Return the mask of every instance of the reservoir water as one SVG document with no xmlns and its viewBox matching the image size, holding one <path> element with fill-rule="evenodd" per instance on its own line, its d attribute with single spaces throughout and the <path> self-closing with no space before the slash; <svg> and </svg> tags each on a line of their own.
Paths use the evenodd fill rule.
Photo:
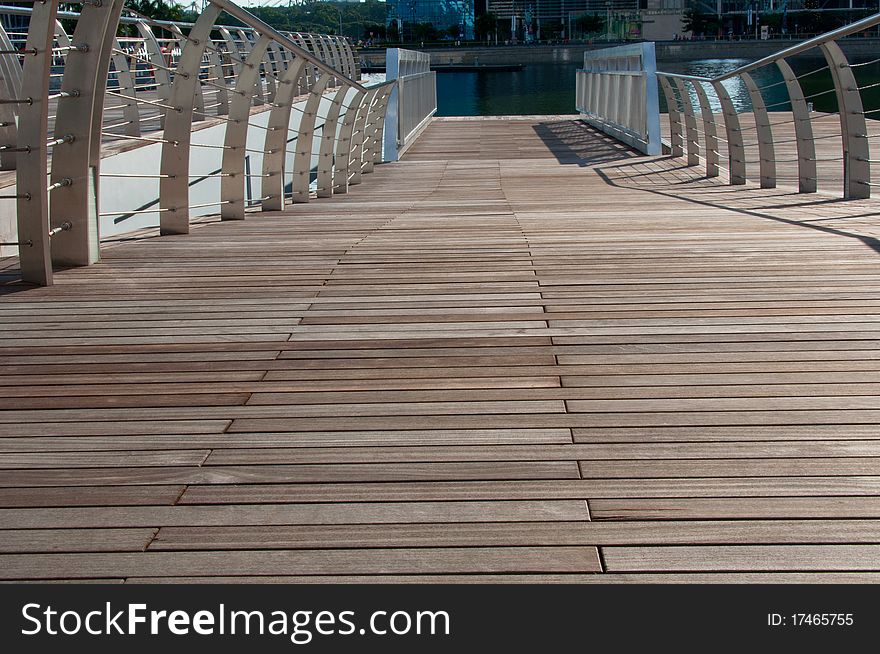
<svg viewBox="0 0 880 654">
<path fill-rule="evenodd" d="M 438 116 L 513 115 L 533 114 L 540 115 L 576 113 L 574 105 L 575 74 L 579 64 L 530 64 L 515 72 L 442 72 L 437 74 Z M 800 80 L 805 96 L 817 95 L 809 99 L 817 111 L 836 111 L 836 100 L 833 92 L 823 93 L 834 87 L 823 58 L 794 58 L 790 63 L 798 75 L 806 75 Z M 747 59 L 704 59 L 684 62 L 659 63 L 662 71 L 714 77 L 749 63 Z M 775 66 L 766 66 L 754 72 L 753 76 L 759 87 L 765 87 L 762 92 L 769 111 L 788 111 L 787 94 L 781 75 Z M 860 88 L 880 83 L 880 60 L 870 63 L 856 59 L 854 69 Z M 724 83 L 739 111 L 751 110 L 746 86 L 736 78 Z M 880 109 L 880 85 L 862 90 L 865 110 Z M 714 105 L 716 101 L 711 90 L 709 95 Z M 661 111 L 666 108 L 661 95 Z M 879 112 L 868 117 L 880 118 Z"/>
</svg>

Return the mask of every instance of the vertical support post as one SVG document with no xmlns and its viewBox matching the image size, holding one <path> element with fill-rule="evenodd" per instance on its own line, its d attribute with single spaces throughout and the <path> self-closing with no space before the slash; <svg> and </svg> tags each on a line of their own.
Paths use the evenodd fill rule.
<svg viewBox="0 0 880 654">
<path fill-rule="evenodd" d="M 336 146 L 336 162 L 334 180 L 334 194 L 347 194 L 349 183 L 353 133 L 360 108 L 366 93 L 356 89 L 349 101 L 340 131 Z"/>
<path fill-rule="evenodd" d="M 706 176 L 711 178 L 719 176 L 719 163 L 718 142 L 715 119 L 706 91 L 701 82 L 697 81 L 691 81 L 699 101 L 705 141 L 705 146 Z"/>
<path fill-rule="evenodd" d="M 67 184 L 55 189 L 50 207 L 50 225 L 59 228 L 69 224 L 69 229 L 59 232 L 53 241 L 52 252 L 53 263 L 64 266 L 88 265 L 99 260 L 99 173 L 104 99 L 112 49 L 124 0 L 106 0 L 101 4 L 84 4 L 73 37 L 74 43 L 88 45 L 88 51 L 72 50 L 68 57 L 60 91 L 66 95 L 58 99 L 55 126 L 55 138 L 66 138 L 67 142 L 56 147 L 52 154 L 51 183 Z"/>
<path fill-rule="evenodd" d="M 210 64 L 209 72 L 209 76 L 214 77 L 212 88 L 215 90 L 214 95 L 217 104 L 216 111 L 216 115 L 221 116 L 228 115 L 229 103 L 224 63 L 221 54 L 217 49 L 212 47 L 208 52 L 208 56 Z"/>
<path fill-rule="evenodd" d="M 687 166 L 694 166 L 699 165 L 699 142 L 695 115 L 691 98 L 683 81 L 675 77 L 674 81 L 675 87 L 680 97 L 684 112 L 685 122 L 687 161 Z"/>
<path fill-rule="evenodd" d="M 332 196 L 334 187 L 334 146 L 337 136 L 338 119 L 346 96 L 350 89 L 348 85 L 341 85 L 333 97 L 323 125 L 319 152 L 317 180 L 317 197 L 323 198 Z"/>
<path fill-rule="evenodd" d="M 388 161 L 395 161 L 399 159 L 398 147 L 402 136 L 398 133 L 400 125 L 401 97 L 403 84 L 400 78 L 401 57 L 402 51 L 398 48 L 388 48 L 386 52 L 386 81 L 398 81 L 393 88 L 387 104 L 386 115 L 387 124 L 384 133 L 384 148 L 385 156 Z"/>
<path fill-rule="evenodd" d="M 366 92 L 357 113 L 354 125 L 349 156 L 349 185 L 360 184 L 362 180 L 364 152 L 366 137 L 367 122 L 380 87 L 372 87 Z"/>
<path fill-rule="evenodd" d="M 375 163 L 381 163 L 385 117 L 385 112 L 394 84 L 386 83 L 381 86 L 372 106 L 365 131 L 362 172 L 371 174 Z"/>
<path fill-rule="evenodd" d="M 197 75 L 214 22 L 222 11 L 211 2 L 200 15 L 189 33 L 177 67 L 177 72 L 172 85 L 170 103 L 175 109 L 169 112 L 165 128 L 160 167 L 160 206 L 163 211 L 160 215 L 160 234 L 184 234 L 189 232 L 189 165 L 191 146 L 192 117 L 194 109 L 196 85 L 200 83 Z"/>
<path fill-rule="evenodd" d="M 749 73 L 742 73 L 741 77 L 746 86 L 751 100 L 753 116 L 756 124 L 756 134 L 758 142 L 760 182 L 761 188 L 776 188 L 776 170 L 775 151 L 772 132 L 772 125 L 760 90 Z"/>
<path fill-rule="evenodd" d="M 271 38 L 263 34 L 251 48 L 237 81 L 235 90 L 229 108 L 229 120 L 226 127 L 221 170 L 227 176 L 221 177 L 221 220 L 243 220 L 245 216 L 245 193 L 246 187 L 245 168 L 247 135 L 253 95 L 260 95 L 261 75 L 261 66 Z"/>
<path fill-rule="evenodd" d="M 798 177 L 799 193 L 812 193 L 817 191 L 817 165 L 812 125 L 807 104 L 801 87 L 796 75 L 785 59 L 780 59 L 776 63 L 785 81 L 793 116 L 797 153 Z"/>
<path fill-rule="evenodd" d="M 232 78 L 236 80 L 241 71 L 243 57 L 240 51 L 236 40 L 227 27 L 219 27 L 218 30 L 223 40 L 225 47 L 230 59 L 230 65 L 232 69 Z"/>
<path fill-rule="evenodd" d="M 301 120 L 297 140 L 293 167 L 292 198 L 293 202 L 308 202 L 311 171 L 311 163 L 313 148 L 313 140 L 317 115 L 324 92 L 333 77 L 330 73 L 323 73 L 311 90 Z"/>
<path fill-rule="evenodd" d="M 671 156 L 676 157 L 680 157 L 684 155 L 683 141 L 684 141 L 683 130 L 683 126 L 677 98 L 673 92 L 672 87 L 668 79 L 664 76 L 659 76 L 659 81 L 666 100 L 670 127 L 670 142 Z"/>
<path fill-rule="evenodd" d="M 48 174 L 47 152 L 49 103 L 47 99 L 48 95 L 58 0 L 50 0 L 44 3 L 34 3 L 25 47 L 38 53 L 25 58 L 19 97 L 32 99 L 33 103 L 22 107 L 18 128 L 18 143 L 28 148 L 18 155 L 16 177 L 16 192 L 21 196 L 17 200 L 17 227 L 20 264 L 23 281 L 43 285 L 52 285 L 52 272 L 49 229 L 49 199 L 46 181 Z"/>
<path fill-rule="evenodd" d="M 21 98 L 21 78 L 22 72 L 16 57 L 0 55 L 0 96 L 7 98 Z M 17 116 L 16 104 L 1 104 L 0 109 L 0 146 L 15 147 L 18 141 L 16 116 Z M 0 170 L 14 170 L 16 166 L 16 153 L 11 151 L 0 151 Z M 0 23 L 0 48 L 10 52 L 15 49 L 6 32 Z"/>
<path fill-rule="evenodd" d="M 649 155 L 659 155 L 662 151 L 660 126 L 658 78 L 657 73 L 655 49 L 655 42 L 647 42 L 642 44 L 641 66 L 644 72 L 645 135 L 647 143 L 645 153 Z"/>
<path fill-rule="evenodd" d="M 291 110 L 294 99 L 298 92 L 298 82 L 305 68 L 306 60 L 301 57 L 297 57 L 282 74 L 270 113 L 265 141 L 262 172 L 264 176 L 262 186 L 264 190 L 263 196 L 269 196 L 262 204 L 262 211 L 281 211 L 284 207 L 284 201 L 286 157 Z"/>
<path fill-rule="evenodd" d="M 154 69 L 153 76 L 156 86 L 157 99 L 163 104 L 167 104 L 171 94 L 171 80 L 169 72 L 163 68 L 168 65 L 159 43 L 149 25 L 142 21 L 138 21 L 135 26 L 139 34 L 144 40 L 145 49 Z M 164 129 L 165 119 L 165 109 L 160 117 L 160 124 Z"/>
<path fill-rule="evenodd" d="M 731 185 L 741 185 L 746 183 L 746 171 L 744 146 L 739 119 L 727 89 L 723 85 L 721 81 L 711 83 L 721 104 L 725 127 L 728 149 L 728 168 Z"/>
<path fill-rule="evenodd" d="M 844 199 L 862 199 L 870 197 L 870 167 L 867 129 L 862 101 L 857 82 L 847 59 L 837 43 L 831 40 L 820 46 L 830 69 L 835 88 L 840 121 L 844 164 Z"/>
<path fill-rule="evenodd" d="M 205 120 L 207 117 L 202 84 L 200 83 L 196 85 L 196 90 L 194 120 L 199 121 Z M 167 28 L 176 38 L 178 46 L 181 50 L 186 42 L 186 37 L 178 25 L 171 25 Z M 173 46 L 166 45 L 166 49 L 168 54 L 166 64 L 170 69 L 171 57 Z M 168 90 L 167 96 L 170 97 L 170 73 L 165 71 L 169 79 Z M 201 63 L 196 73 L 200 78 L 201 72 Z"/>
<path fill-rule="evenodd" d="M 122 52 L 118 39 L 114 39 L 114 51 L 112 59 L 115 70 L 119 93 L 132 98 L 136 97 L 136 83 L 130 67 L 128 56 Z M 141 135 L 139 110 L 136 100 L 123 98 L 119 98 L 122 109 L 123 117 L 126 123 L 122 128 L 125 135 L 137 137 Z"/>
</svg>

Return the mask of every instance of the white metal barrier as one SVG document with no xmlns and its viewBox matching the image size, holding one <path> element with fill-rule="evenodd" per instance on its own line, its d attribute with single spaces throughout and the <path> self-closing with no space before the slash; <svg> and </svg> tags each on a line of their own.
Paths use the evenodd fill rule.
<svg viewBox="0 0 880 654">
<path fill-rule="evenodd" d="M 721 168 L 726 168 L 730 185 L 746 184 L 749 176 L 757 178 L 762 188 L 775 188 L 778 180 L 777 163 L 797 163 L 799 192 L 810 193 L 818 191 L 821 171 L 817 164 L 842 165 L 844 199 L 869 199 L 873 187 L 880 186 L 871 176 L 871 165 L 880 162 L 871 152 L 880 134 L 868 132 L 866 118 L 877 118 L 880 108 L 864 106 L 868 97 L 861 92 L 880 86 L 873 77 L 861 78 L 860 70 L 880 63 L 880 58 L 854 63 L 849 61 L 838 43 L 840 39 L 874 28 L 880 23 L 880 13 L 808 40 L 714 78 L 657 71 L 669 112 L 669 150 L 674 157 L 686 157 L 687 166 L 696 166 L 704 162 L 707 177 L 719 176 Z M 834 103 L 840 127 L 835 132 L 814 134 L 814 122 L 832 114 L 813 111 L 811 107 L 814 98 Z M 792 57 L 811 52 L 824 58 L 825 65 L 797 75 L 789 61 Z M 840 140 L 841 153 L 830 158 L 817 157 L 816 141 L 821 139 Z M 732 100 L 729 87 L 740 84 L 748 93 L 750 110 L 739 112 Z M 755 73 L 762 70 L 778 70 L 782 79 L 759 86 Z M 792 118 L 782 121 L 771 121 L 767 111 L 790 109 Z M 785 98 L 768 102 L 764 92 L 775 87 L 785 88 Z M 795 144 L 795 158 L 780 159 L 776 147 Z M 794 138 L 781 138 L 779 133 L 790 125 Z M 751 117 L 741 122 L 740 115 L 751 112 Z M 827 87 L 822 87 L 822 74 L 828 77 Z M 808 77 L 806 88 L 800 82 Z"/>
<path fill-rule="evenodd" d="M 18 250 L 23 281 L 51 285 L 54 266 L 88 265 L 100 259 L 101 223 L 118 218 L 153 218 L 163 234 L 187 233 L 191 217 L 211 212 L 226 220 L 244 220 L 248 208 L 276 211 L 288 204 L 345 192 L 380 160 L 385 109 L 395 81 L 365 88 L 356 79 L 360 73 L 349 43 L 340 37 L 279 32 L 228 0 L 209 0 L 194 24 L 157 21 L 125 15 L 124 0 L 85 1 L 80 12 L 62 11 L 60 0 L 35 0 L 32 6 L 0 6 L 0 13 L 26 17 L 28 32 L 0 32 L 0 170 L 10 171 L 0 177 L 0 246 Z M 223 13 L 246 25 L 242 29 L 217 23 Z M 137 192 L 102 193 L 101 188 L 121 189 L 128 183 L 137 184 Z M 121 161 L 104 166 L 111 155 Z"/>
<path fill-rule="evenodd" d="M 585 52 L 584 57 L 584 68 L 578 71 L 576 77 L 576 107 L 586 122 L 615 138 L 649 155 L 656 155 L 661 153 L 659 106 L 654 43 L 648 42 Z"/>
<path fill-rule="evenodd" d="M 396 80 L 397 84 L 391 95 L 386 115 L 384 150 L 385 161 L 396 161 L 417 138 L 430 122 L 437 110 L 436 73 L 430 70 L 430 54 L 402 49 L 389 49 L 386 53 L 386 80 L 391 81 Z"/>
</svg>

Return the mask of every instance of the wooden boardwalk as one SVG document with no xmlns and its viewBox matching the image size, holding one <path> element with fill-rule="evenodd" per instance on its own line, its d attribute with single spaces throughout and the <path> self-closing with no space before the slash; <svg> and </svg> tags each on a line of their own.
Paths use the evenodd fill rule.
<svg viewBox="0 0 880 654">
<path fill-rule="evenodd" d="M 187 236 L 142 239 L 106 248 L 102 264 L 58 274 L 56 287 L 36 290 L 8 282 L 0 298 L 0 579 L 9 580 L 202 581 L 877 581 L 880 564 L 880 203 L 726 186 L 666 158 L 641 158 L 574 121 L 436 121 L 401 163 L 382 166 L 351 194 L 233 222 L 203 224 Z"/>
</svg>

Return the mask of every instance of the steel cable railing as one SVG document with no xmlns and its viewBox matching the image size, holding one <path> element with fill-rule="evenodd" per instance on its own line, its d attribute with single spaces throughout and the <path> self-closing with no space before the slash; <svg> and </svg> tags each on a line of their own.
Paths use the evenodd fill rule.
<svg viewBox="0 0 880 654">
<path fill-rule="evenodd" d="M 850 64 L 837 42 L 842 38 L 880 25 L 880 13 L 848 26 L 820 36 L 714 78 L 663 72 L 657 73 L 669 113 L 668 150 L 675 157 L 685 156 L 690 167 L 705 163 L 707 176 L 718 176 L 719 164 L 706 135 L 699 139 L 692 123 L 699 114 L 704 125 L 726 133 L 726 139 L 716 138 L 726 144 L 726 166 L 731 184 L 746 184 L 748 168 L 757 164 L 761 188 L 775 188 L 778 180 L 777 163 L 797 163 L 798 188 L 802 192 L 817 192 L 820 174 L 818 164 L 842 162 L 842 190 L 844 198 L 855 199 L 870 197 L 872 187 L 869 150 L 870 135 L 865 118 L 880 109 L 863 109 L 863 92 L 880 86 L 880 81 L 859 85 L 854 70 L 880 62 L 876 60 Z M 825 60 L 825 65 L 796 75 L 789 59 L 816 49 Z M 747 91 L 750 109 L 741 111 L 736 109 L 724 84 L 736 79 Z M 827 72 L 831 87 L 804 93 L 800 80 Z M 816 143 L 839 138 L 842 150 L 839 156 L 817 156 Z M 833 134 L 813 133 L 818 120 L 834 114 L 839 118 L 839 129 Z M 783 80 L 758 86 L 751 74 L 761 69 L 775 70 Z M 824 101 L 832 96 L 836 104 L 833 112 L 813 112 L 813 100 Z M 785 99 L 766 102 L 765 92 L 777 86 L 784 86 L 788 95 Z M 792 112 L 791 119 L 776 121 L 770 119 L 770 111 L 787 108 Z M 795 145 L 796 158 L 777 157 L 777 146 Z M 779 138 L 780 128 L 793 125 L 792 137 Z M 743 140 L 743 133 L 755 133 L 756 141 L 748 143 Z M 705 102 L 703 96 L 712 89 L 715 102 Z M 739 118 L 746 113 L 752 124 L 742 125 Z M 746 157 L 746 151 L 756 149 L 758 159 Z M 721 107 L 720 118 L 714 107 Z"/>
<path fill-rule="evenodd" d="M 18 252 L 24 281 L 52 284 L 53 265 L 87 265 L 99 259 L 101 225 L 159 226 L 161 234 L 186 234 L 193 216 L 219 212 L 222 220 L 241 220 L 254 206 L 265 211 L 283 209 L 286 204 L 345 192 L 381 161 L 385 114 L 395 81 L 364 88 L 358 80 L 361 73 L 350 44 L 341 37 L 278 32 L 228 0 L 211 0 L 194 23 L 169 23 L 126 14 L 123 0 L 84 3 L 80 12 L 59 11 L 59 0 L 35 0 L 32 7 L 0 7 L 0 12 L 29 16 L 27 33 L 0 33 L 0 168 L 8 170 L 0 202 L 14 202 Z M 217 23 L 222 13 L 234 17 L 245 27 L 230 27 Z"/>
</svg>

